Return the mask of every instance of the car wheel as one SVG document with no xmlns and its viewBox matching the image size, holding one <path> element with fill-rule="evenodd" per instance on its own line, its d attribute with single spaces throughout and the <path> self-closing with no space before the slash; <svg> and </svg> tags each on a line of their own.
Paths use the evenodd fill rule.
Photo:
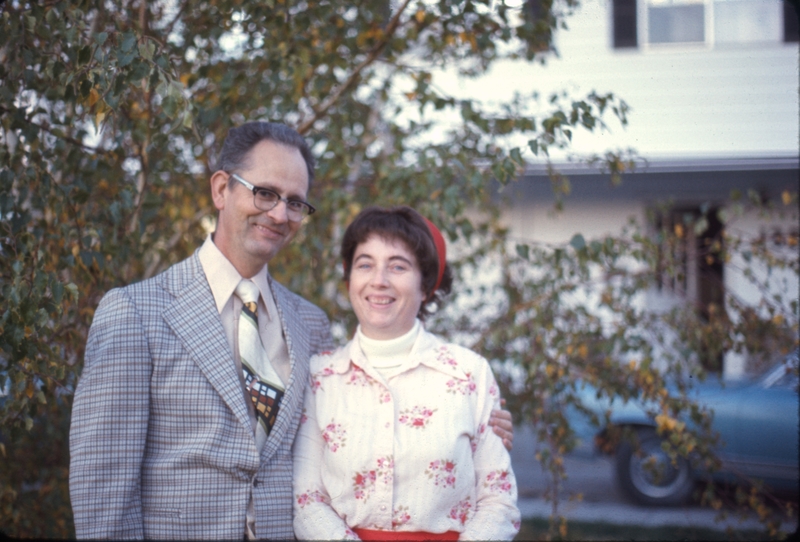
<svg viewBox="0 0 800 542">
<path fill-rule="evenodd" d="M 622 490 L 633 500 L 638 503 L 653 506 L 673 506 L 686 503 L 692 492 L 694 486 L 689 463 L 685 458 L 678 456 L 674 464 L 668 454 L 662 450 L 661 444 L 663 439 L 656 434 L 655 430 L 647 428 L 637 431 L 639 445 L 638 450 L 634 442 L 623 441 L 616 452 L 616 476 Z"/>
</svg>

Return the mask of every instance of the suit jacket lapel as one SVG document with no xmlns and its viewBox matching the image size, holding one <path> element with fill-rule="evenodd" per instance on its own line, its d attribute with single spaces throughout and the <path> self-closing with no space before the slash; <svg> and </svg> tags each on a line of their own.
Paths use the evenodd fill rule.
<svg viewBox="0 0 800 542">
<path fill-rule="evenodd" d="M 276 422 L 262 451 L 262 455 L 267 458 L 275 452 L 292 424 L 295 412 L 302 407 L 303 395 L 305 388 L 308 374 L 307 365 L 309 346 L 307 332 L 303 328 L 302 322 L 297 315 L 296 304 L 295 300 L 290 297 L 287 290 L 269 277 L 271 290 L 275 299 L 290 359 L 291 372 L 289 381 Z"/>
<path fill-rule="evenodd" d="M 252 434 L 251 422 L 244 399 L 239 377 L 236 373 L 236 368 L 209 285 L 196 256 L 186 261 L 187 266 L 176 266 L 175 271 L 184 275 L 171 283 L 165 278 L 165 289 L 171 290 L 175 298 L 171 305 L 163 312 L 164 319 L 179 339 L 190 356 L 235 415 L 237 419 L 246 429 L 248 434 Z"/>
</svg>

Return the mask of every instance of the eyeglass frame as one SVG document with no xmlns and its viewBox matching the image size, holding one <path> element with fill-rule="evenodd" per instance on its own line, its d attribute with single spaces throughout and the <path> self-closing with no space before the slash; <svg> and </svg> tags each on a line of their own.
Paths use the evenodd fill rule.
<svg viewBox="0 0 800 542">
<path fill-rule="evenodd" d="M 316 212 L 316 208 L 306 201 L 298 199 L 291 199 L 285 198 L 272 189 L 256 186 L 246 180 L 236 173 L 231 173 L 228 175 L 238 181 L 253 193 L 254 198 L 253 202 L 255 207 L 266 212 L 270 211 L 276 207 L 282 201 L 287 205 L 287 218 L 294 222 L 300 222 L 305 218 Z M 261 209 L 256 203 L 259 191 L 267 192 L 275 195 L 277 199 L 272 207 L 268 209 Z M 290 219 L 290 204 L 296 204 L 298 203 L 304 205 L 309 211 L 298 220 Z"/>
</svg>

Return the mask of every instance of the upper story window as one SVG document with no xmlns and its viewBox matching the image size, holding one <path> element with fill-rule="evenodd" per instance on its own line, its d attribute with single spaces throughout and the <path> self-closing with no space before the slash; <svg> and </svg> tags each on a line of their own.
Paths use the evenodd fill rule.
<svg viewBox="0 0 800 542">
<path fill-rule="evenodd" d="M 798 41 L 797 19 L 793 6 L 787 2 L 779 0 L 612 0 L 613 44 L 615 48 L 647 46 L 656 47 L 672 44 L 696 44 L 708 46 L 728 44 L 794 42 Z"/>
</svg>

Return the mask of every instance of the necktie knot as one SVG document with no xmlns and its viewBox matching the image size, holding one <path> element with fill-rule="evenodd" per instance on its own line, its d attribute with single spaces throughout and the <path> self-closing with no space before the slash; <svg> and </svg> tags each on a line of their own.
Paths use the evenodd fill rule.
<svg viewBox="0 0 800 542">
<path fill-rule="evenodd" d="M 236 288 L 235 292 L 238 297 L 242 300 L 244 304 L 256 303 L 259 297 L 260 292 L 258 286 L 252 281 L 248 279 L 242 279 Z"/>
</svg>

